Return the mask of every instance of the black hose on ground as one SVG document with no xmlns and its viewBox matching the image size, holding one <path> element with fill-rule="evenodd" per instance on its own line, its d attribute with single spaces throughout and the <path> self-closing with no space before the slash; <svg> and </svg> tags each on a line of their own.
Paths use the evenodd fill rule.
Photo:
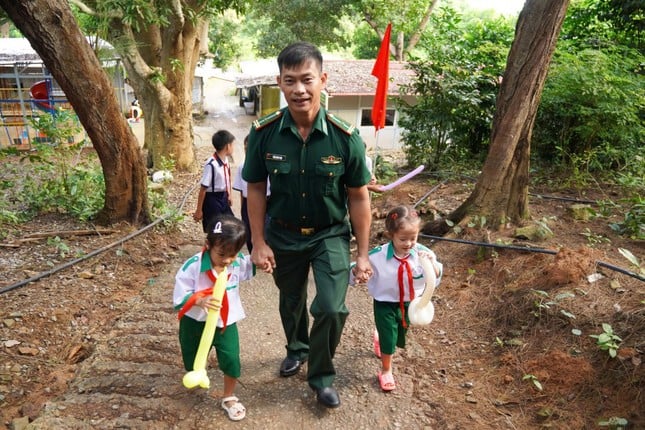
<svg viewBox="0 0 645 430">
<path fill-rule="evenodd" d="M 445 238 L 440 236 L 436 236 L 420 233 L 419 236 L 433 240 L 438 240 L 457 243 L 502 249 L 508 249 L 529 252 L 541 253 L 555 255 L 557 251 L 541 248 L 526 247 L 511 245 L 505 245 L 482 242 L 462 240 L 462 239 Z M 645 281 L 645 277 L 623 268 L 618 267 L 602 261 L 596 261 L 597 265 L 616 271 L 642 281 Z"/>
</svg>

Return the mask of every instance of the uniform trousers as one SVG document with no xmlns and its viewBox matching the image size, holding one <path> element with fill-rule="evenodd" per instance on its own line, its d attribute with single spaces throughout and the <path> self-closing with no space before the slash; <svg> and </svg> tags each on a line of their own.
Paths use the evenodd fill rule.
<svg viewBox="0 0 645 430">
<path fill-rule="evenodd" d="M 349 281 L 349 227 L 347 223 L 335 224 L 312 235 L 304 235 L 281 228 L 270 222 L 266 232 L 267 241 L 273 251 L 276 262 L 276 267 L 273 273 L 274 280 L 279 290 L 279 309 L 286 340 L 287 357 L 308 361 L 307 379 L 310 386 L 315 389 L 332 386 L 336 373 L 333 360 L 349 312 L 345 304 L 345 300 Z M 316 292 L 310 307 L 313 322 L 310 332 L 307 308 L 307 296 L 308 278 L 310 267 L 313 273 Z"/>
</svg>

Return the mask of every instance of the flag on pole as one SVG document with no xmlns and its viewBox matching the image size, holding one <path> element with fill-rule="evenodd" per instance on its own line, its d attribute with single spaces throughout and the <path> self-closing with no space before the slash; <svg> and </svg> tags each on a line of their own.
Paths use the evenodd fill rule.
<svg viewBox="0 0 645 430">
<path fill-rule="evenodd" d="M 389 23 L 384 34 L 372 72 L 372 75 L 376 77 L 378 81 L 374 100 L 371 115 L 372 122 L 375 128 L 375 135 L 379 129 L 384 128 L 385 124 L 387 99 L 389 76 L 389 52 L 391 28 L 391 23 Z"/>
</svg>

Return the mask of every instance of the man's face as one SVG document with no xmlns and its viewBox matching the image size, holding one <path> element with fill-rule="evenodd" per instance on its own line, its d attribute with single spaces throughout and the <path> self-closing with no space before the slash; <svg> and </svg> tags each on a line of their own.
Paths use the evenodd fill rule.
<svg viewBox="0 0 645 430">
<path fill-rule="evenodd" d="M 327 77 L 326 73 L 321 73 L 315 61 L 310 60 L 302 64 L 291 68 L 283 68 L 278 79 L 278 84 L 287 102 L 289 109 L 292 113 L 317 113 L 320 107 L 320 93 L 324 88 L 326 83 Z"/>
</svg>

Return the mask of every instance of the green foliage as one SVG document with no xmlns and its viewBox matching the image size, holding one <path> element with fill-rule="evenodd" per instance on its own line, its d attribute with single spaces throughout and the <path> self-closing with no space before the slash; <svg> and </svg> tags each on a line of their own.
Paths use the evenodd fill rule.
<svg viewBox="0 0 645 430">
<path fill-rule="evenodd" d="M 603 332 L 598 335 L 590 335 L 590 337 L 597 339 L 597 344 L 601 350 L 607 350 L 609 354 L 612 358 L 616 357 L 619 346 L 622 341 L 622 339 L 613 332 L 613 328 L 608 323 L 602 323 Z"/>
<path fill-rule="evenodd" d="M 579 233 L 586 238 L 589 245 L 591 247 L 605 243 L 609 243 L 612 241 L 603 235 L 592 232 L 589 228 L 585 228 L 584 232 Z"/>
<path fill-rule="evenodd" d="M 163 170 L 170 171 L 170 172 L 174 171 L 176 163 L 174 159 L 168 157 L 162 156 L 160 161 L 159 164 L 159 170 Z"/>
<path fill-rule="evenodd" d="M 47 244 L 54 247 L 60 258 L 65 258 L 70 251 L 69 246 L 58 236 L 53 237 L 49 237 L 47 240 Z"/>
<path fill-rule="evenodd" d="M 242 23 L 240 19 L 232 13 L 228 12 L 210 21 L 209 32 L 209 51 L 214 54 L 213 64 L 225 70 L 231 66 L 239 60 L 241 56 L 241 50 L 240 48 L 242 43 L 239 39 Z"/>
<path fill-rule="evenodd" d="M 551 298 L 547 292 L 542 290 L 532 290 L 533 294 L 537 297 L 533 304 L 534 308 L 533 315 L 540 319 L 547 311 L 553 307 L 560 307 L 559 313 L 569 319 L 576 319 L 575 315 L 560 306 L 564 299 L 575 298 L 575 293 L 567 292 L 560 293 Z"/>
<path fill-rule="evenodd" d="M 362 23 L 354 30 L 353 41 L 354 46 L 353 53 L 354 57 L 358 59 L 375 59 L 378 53 L 378 50 L 381 42 L 378 36 L 371 27 L 369 27 L 366 23 Z"/>
<path fill-rule="evenodd" d="M 60 146 L 74 141 L 74 136 L 82 130 L 77 117 L 72 111 L 60 109 L 57 109 L 53 114 L 45 114 L 38 116 L 29 118 L 28 121 L 31 126 L 45 135 L 49 144 L 55 146 Z"/>
<path fill-rule="evenodd" d="M 616 357 L 619 346 L 622 341 L 620 337 L 615 334 L 611 325 L 607 323 L 603 323 L 602 326 L 603 332 L 597 335 L 591 335 L 589 336 L 597 340 L 597 345 L 600 350 L 607 351 L 611 359 Z"/>
<path fill-rule="evenodd" d="M 533 133 L 534 155 L 541 161 L 569 168 L 579 180 L 591 179 L 595 172 L 611 169 L 618 170 L 630 165 L 630 159 L 640 153 L 642 143 L 645 139 L 645 125 L 642 118 L 645 111 L 645 78 L 636 72 L 643 57 L 636 52 L 628 49 L 608 49 L 604 51 L 589 49 L 578 51 L 569 45 L 562 48 L 554 58 L 544 90 Z"/>
<path fill-rule="evenodd" d="M 612 430 L 622 430 L 626 429 L 629 423 L 627 419 L 620 417 L 612 417 L 598 421 L 598 427 L 606 427 Z"/>
<path fill-rule="evenodd" d="M 300 40 L 305 40 L 320 46 L 324 46 L 331 50 L 348 46 L 350 41 L 346 32 L 342 31 L 341 19 L 348 10 L 348 2 L 339 0 L 328 0 L 316 2 L 297 0 L 287 0 L 283 1 L 267 1 L 256 5 L 247 16 L 245 23 L 245 31 L 254 38 L 255 42 L 254 48 L 260 57 L 274 57 L 288 44 Z"/>
<path fill-rule="evenodd" d="M 538 391 L 542 391 L 543 387 L 541 383 L 535 375 L 530 374 L 527 374 L 523 375 L 522 380 L 529 380 L 535 387 Z"/>
<path fill-rule="evenodd" d="M 620 234 L 636 240 L 645 240 L 645 197 L 640 196 L 636 196 L 629 201 L 632 203 L 630 208 L 624 215 L 624 219 L 618 223 L 610 223 L 610 228 Z"/>
<path fill-rule="evenodd" d="M 619 253 L 629 261 L 640 273 L 640 274 L 645 275 L 645 265 L 641 265 L 641 264 L 638 258 L 630 251 L 624 248 L 618 248 Z"/>
<path fill-rule="evenodd" d="M 83 144 L 72 144 L 68 143 L 80 129 L 74 115 L 69 111 L 59 111 L 54 114 L 44 114 L 30 121 L 32 126 L 47 137 L 41 142 L 34 141 L 35 151 L 21 154 L 20 164 L 9 162 L 5 163 L 6 178 L 1 180 L 3 196 L 0 205 L 0 222 L 14 223 L 23 221 L 39 213 L 52 212 L 68 213 L 82 220 L 87 220 L 100 210 L 104 202 L 104 182 L 100 165 L 97 161 L 82 162 L 78 161 Z M 17 155 L 7 151 L 7 155 Z"/>
<path fill-rule="evenodd" d="M 424 164 L 432 169 L 474 156 L 483 157 L 488 144 L 499 79 L 502 74 L 513 31 L 508 20 L 462 22 L 462 17 L 451 8 L 443 7 L 431 16 L 431 25 L 427 36 L 423 38 L 419 46 L 429 53 L 430 60 L 414 59 L 410 66 L 417 76 L 411 84 L 401 89 L 405 93 L 419 95 L 417 102 L 413 106 L 402 101 L 400 124 L 406 131 L 403 136 L 405 152 L 409 163 L 413 165 Z"/>
<path fill-rule="evenodd" d="M 568 9 L 567 16 L 563 24 L 561 38 L 582 47 L 600 47 L 613 44 L 622 44 L 642 51 L 645 47 L 643 37 L 645 33 L 645 3 L 639 0 L 573 0 Z"/>
<path fill-rule="evenodd" d="M 387 160 L 379 154 L 377 154 L 374 161 L 374 174 L 378 181 L 387 183 L 392 178 L 396 176 L 397 174 L 391 162 Z"/>
</svg>

